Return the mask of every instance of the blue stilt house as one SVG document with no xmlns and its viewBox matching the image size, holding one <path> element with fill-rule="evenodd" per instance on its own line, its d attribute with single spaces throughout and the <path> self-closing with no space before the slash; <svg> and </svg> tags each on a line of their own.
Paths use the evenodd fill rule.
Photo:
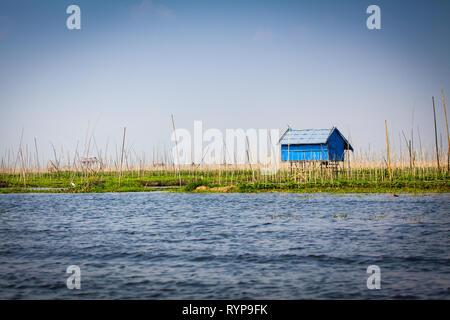
<svg viewBox="0 0 450 320">
<path fill-rule="evenodd" d="M 281 161 L 320 161 L 324 162 L 333 161 L 344 161 L 345 157 L 345 151 L 348 150 L 353 151 L 353 148 L 348 141 L 336 127 L 331 128 L 333 129 L 314 129 L 294 130 L 289 127 L 280 139 L 279 143 L 281 144 Z"/>
</svg>

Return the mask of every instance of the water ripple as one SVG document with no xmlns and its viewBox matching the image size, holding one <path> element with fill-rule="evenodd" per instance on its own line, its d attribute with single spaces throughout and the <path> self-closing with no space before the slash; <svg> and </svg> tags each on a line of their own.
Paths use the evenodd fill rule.
<svg viewBox="0 0 450 320">
<path fill-rule="evenodd" d="M 102 194 L 18 194 L 0 195 L 0 255 L 0 299 L 306 299 L 365 299 L 450 299 L 450 198 L 448 194 L 419 197 L 404 195 L 397 197 L 386 195 L 345 195 L 249 194 L 217 194 L 108 193 Z M 82 273 L 82 290 L 69 290 L 66 286 L 66 267 L 74 264 L 80 266 Z M 382 271 L 382 290 L 367 290 L 367 267 L 373 264 L 379 265 Z"/>
</svg>

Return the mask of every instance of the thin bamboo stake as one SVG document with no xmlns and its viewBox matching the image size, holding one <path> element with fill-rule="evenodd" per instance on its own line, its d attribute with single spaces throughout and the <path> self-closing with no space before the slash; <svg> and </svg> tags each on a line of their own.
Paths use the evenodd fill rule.
<svg viewBox="0 0 450 320">
<path fill-rule="evenodd" d="M 255 180 L 254 171 L 251 164 L 250 151 L 250 147 L 248 137 L 246 134 L 247 150 L 246 149 L 247 153 L 247 158 L 250 168 L 250 169 L 252 172 L 252 181 L 254 182 Z"/>
<path fill-rule="evenodd" d="M 24 188 L 26 188 L 26 178 L 24 165 L 23 154 L 22 148 L 23 132 L 23 127 L 22 130 L 21 137 L 19 147 L 19 152 L 21 160 L 22 174 L 23 176 Z"/>
<path fill-rule="evenodd" d="M 126 127 L 124 127 L 123 139 L 121 155 L 120 168 L 118 182 L 118 189 L 120 189 L 121 178 L 122 172 L 123 161 L 124 153 L 125 138 L 126 132 Z"/>
<path fill-rule="evenodd" d="M 438 172 L 440 172 L 439 155 L 438 143 L 437 136 L 437 132 L 436 117 L 435 110 L 434 95 L 432 98 L 433 108 L 434 118 L 435 136 L 435 142 L 436 152 L 437 166 Z"/>
<path fill-rule="evenodd" d="M 177 163 L 179 167 L 179 158 L 178 147 L 177 142 L 176 131 L 175 127 L 173 114 L 171 114 L 171 117 L 173 130 L 175 141 L 176 149 Z M 179 186 L 181 187 L 182 184 L 181 179 L 181 175 L 180 170 L 178 170 L 179 178 Z M 175 170 L 175 174 L 177 171 L 177 166 L 174 166 Z"/>
<path fill-rule="evenodd" d="M 37 144 L 36 137 L 34 137 L 35 150 L 36 154 L 36 164 L 39 175 L 40 175 L 40 166 L 38 153 L 38 149 Z"/>
<path fill-rule="evenodd" d="M 446 110 L 444 95 L 443 88 L 441 88 L 441 92 L 443 101 L 444 112 L 445 118 L 447 135 L 448 145 L 447 162 L 447 170 L 449 173 L 450 169 L 450 139 L 448 126 Z"/>
<path fill-rule="evenodd" d="M 410 170 L 412 173 L 412 155 L 411 144 L 411 140 L 409 140 L 407 139 L 405 134 L 404 133 L 402 129 L 402 133 L 406 143 L 407 148 L 408 148 L 410 163 Z"/>
<path fill-rule="evenodd" d="M 390 178 L 391 181 L 392 179 L 392 174 L 390 158 L 389 144 L 388 135 L 387 124 L 387 120 L 385 120 L 386 139 L 387 145 L 387 150 L 388 162 L 388 166 Z"/>
</svg>

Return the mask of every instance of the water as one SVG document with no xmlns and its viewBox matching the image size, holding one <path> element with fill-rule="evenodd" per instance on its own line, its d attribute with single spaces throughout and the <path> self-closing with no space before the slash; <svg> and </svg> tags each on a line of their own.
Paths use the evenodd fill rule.
<svg viewBox="0 0 450 320">
<path fill-rule="evenodd" d="M 227 194 L 124 193 L 120 194 L 16 194 L 0 195 L 0 299 L 7 299 L 311 299 L 399 298 L 426 299 L 450 299 L 450 195 L 412 196 L 373 195 Z M 69 290 L 66 286 L 68 265 L 78 265 L 81 269 L 81 290 Z M 366 286 L 368 265 L 378 265 L 381 270 L 381 290 L 369 290 Z"/>
</svg>

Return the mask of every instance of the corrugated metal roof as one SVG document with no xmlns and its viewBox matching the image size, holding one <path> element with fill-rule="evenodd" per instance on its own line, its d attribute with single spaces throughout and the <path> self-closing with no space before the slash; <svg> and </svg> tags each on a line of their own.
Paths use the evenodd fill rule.
<svg viewBox="0 0 450 320">
<path fill-rule="evenodd" d="M 297 130 L 289 129 L 285 133 L 280 140 L 280 144 L 325 144 L 329 136 L 333 129 L 307 129 Z"/>
</svg>

